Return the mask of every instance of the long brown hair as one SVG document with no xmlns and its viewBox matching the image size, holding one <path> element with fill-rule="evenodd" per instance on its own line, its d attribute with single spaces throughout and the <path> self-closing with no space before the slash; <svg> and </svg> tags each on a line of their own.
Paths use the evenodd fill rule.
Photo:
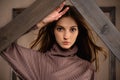
<svg viewBox="0 0 120 80">
<path fill-rule="evenodd" d="M 77 44 L 78 48 L 78 52 L 76 53 L 78 57 L 82 58 L 90 62 L 95 61 L 93 60 L 97 60 L 97 51 L 102 50 L 102 48 L 96 45 L 93 40 L 92 34 L 89 33 L 90 28 L 89 30 L 88 26 L 89 27 L 87 24 L 87 23 L 80 13 L 78 12 L 74 6 L 67 6 L 69 5 L 65 6 L 65 7 L 69 7 L 69 10 L 60 18 L 64 17 L 68 17 L 69 16 L 73 18 L 76 22 L 78 26 L 79 32 L 77 39 L 75 43 L 76 46 Z M 36 46 L 38 43 L 42 45 L 39 46 L 39 51 L 41 52 L 45 52 L 51 49 L 54 43 L 56 42 L 54 34 L 54 29 L 58 20 L 53 22 L 52 22 L 48 24 L 41 29 L 40 29 L 38 37 L 35 42 L 32 46 L 32 48 Z"/>
</svg>

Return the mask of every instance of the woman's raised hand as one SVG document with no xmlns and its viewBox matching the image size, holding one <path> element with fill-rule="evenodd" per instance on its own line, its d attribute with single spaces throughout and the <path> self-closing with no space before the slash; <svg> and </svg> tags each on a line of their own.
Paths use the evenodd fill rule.
<svg viewBox="0 0 120 80">
<path fill-rule="evenodd" d="M 54 21 L 57 20 L 68 11 L 69 7 L 67 7 L 64 10 L 62 10 L 65 4 L 65 2 L 62 3 L 58 8 L 48 15 L 47 17 L 44 18 L 42 21 L 37 24 L 38 27 L 41 25 L 42 22 L 43 24 L 47 24 Z M 61 10 L 62 10 L 62 11 Z"/>
</svg>

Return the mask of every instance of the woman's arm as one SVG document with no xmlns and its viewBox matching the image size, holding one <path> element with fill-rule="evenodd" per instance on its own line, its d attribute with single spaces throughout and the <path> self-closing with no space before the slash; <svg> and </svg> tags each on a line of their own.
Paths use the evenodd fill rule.
<svg viewBox="0 0 120 80">
<path fill-rule="evenodd" d="M 21 46 L 28 48 L 30 48 L 31 43 L 35 40 L 36 40 L 39 30 L 43 27 L 49 23 L 54 21 L 57 20 L 68 11 L 69 7 L 68 7 L 64 9 L 63 8 L 65 4 L 65 2 L 63 2 L 59 7 L 52 12 L 41 21 L 37 23 L 35 27 L 38 27 L 34 29 L 34 28 L 30 30 L 30 31 L 22 36 L 17 40 L 17 44 L 19 44 Z"/>
</svg>

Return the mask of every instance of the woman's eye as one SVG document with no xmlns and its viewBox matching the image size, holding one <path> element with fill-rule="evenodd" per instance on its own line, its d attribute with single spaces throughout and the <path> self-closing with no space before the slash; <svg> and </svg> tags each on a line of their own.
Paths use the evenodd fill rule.
<svg viewBox="0 0 120 80">
<path fill-rule="evenodd" d="M 69 31 L 74 32 L 78 29 L 74 28 L 70 28 L 72 29 Z"/>
<path fill-rule="evenodd" d="M 64 29 L 60 27 L 59 28 L 58 26 L 57 31 L 62 31 Z"/>
</svg>

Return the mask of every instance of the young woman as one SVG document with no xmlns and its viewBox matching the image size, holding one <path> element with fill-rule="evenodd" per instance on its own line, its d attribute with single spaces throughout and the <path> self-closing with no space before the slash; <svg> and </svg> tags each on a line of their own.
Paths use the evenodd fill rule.
<svg viewBox="0 0 120 80">
<path fill-rule="evenodd" d="M 60 7 L 55 10 L 40 22 L 37 25 L 38 28 L 40 28 L 39 34 L 37 39 L 33 45 L 30 47 L 33 48 L 39 44 L 40 44 L 39 49 L 39 51 L 34 50 L 25 48 L 20 46 L 15 43 L 13 43 L 10 47 L 6 49 L 2 55 L 9 63 L 21 79 L 26 80 L 94 80 L 94 69 L 91 64 L 93 60 L 96 60 L 96 54 L 98 50 L 101 50 L 101 48 L 94 44 L 89 33 L 87 24 L 84 19 L 77 11 L 73 6 L 64 6 L 64 3 L 60 5 Z"/>
</svg>

